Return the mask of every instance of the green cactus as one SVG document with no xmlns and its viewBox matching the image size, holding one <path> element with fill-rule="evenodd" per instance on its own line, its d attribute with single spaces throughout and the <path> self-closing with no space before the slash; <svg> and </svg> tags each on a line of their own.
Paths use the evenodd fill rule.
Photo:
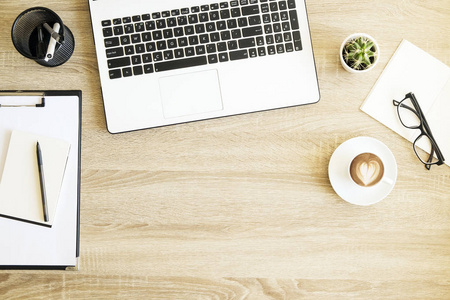
<svg viewBox="0 0 450 300">
<path fill-rule="evenodd" d="M 377 50 L 373 41 L 372 41 L 366 37 L 358 37 L 347 42 L 344 47 L 343 52 L 343 56 L 344 60 L 348 66 L 355 70 L 364 70 L 369 68 L 375 61 L 377 57 Z"/>
</svg>

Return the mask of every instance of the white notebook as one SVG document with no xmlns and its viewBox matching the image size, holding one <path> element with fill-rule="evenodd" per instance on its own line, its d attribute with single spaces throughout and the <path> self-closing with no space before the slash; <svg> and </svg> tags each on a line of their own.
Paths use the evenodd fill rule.
<svg viewBox="0 0 450 300">
<path fill-rule="evenodd" d="M 400 102 L 408 92 L 414 93 L 425 116 L 435 139 L 445 159 L 445 163 L 450 166 L 450 140 L 448 132 L 450 128 L 450 68 L 440 61 L 406 40 L 403 40 L 362 105 L 361 110 L 365 112 L 406 139 L 413 142 L 420 133 L 420 131 L 405 128 L 399 121 L 396 108 L 392 103 L 394 99 Z"/>
<path fill-rule="evenodd" d="M 70 144 L 64 140 L 46 137 L 26 132 L 15 130 L 12 132 L 0 185 L 0 215 L 9 217 L 51 227 L 55 218 L 60 191 L 63 178 L 66 167 Z M 39 142 L 41 148 L 47 200 L 49 221 L 45 222 L 43 214 L 43 209 L 39 173 L 37 162 L 36 143 Z"/>
</svg>

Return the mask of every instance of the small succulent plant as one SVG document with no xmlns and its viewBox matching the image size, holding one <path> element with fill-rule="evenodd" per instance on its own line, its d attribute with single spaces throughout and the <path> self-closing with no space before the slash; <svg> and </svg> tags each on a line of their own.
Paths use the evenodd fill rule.
<svg viewBox="0 0 450 300">
<path fill-rule="evenodd" d="M 358 37 L 348 41 L 344 46 L 342 55 L 345 62 L 349 67 L 355 70 L 365 70 L 369 68 L 373 65 L 377 58 L 378 52 L 374 42 L 366 37 Z"/>
</svg>

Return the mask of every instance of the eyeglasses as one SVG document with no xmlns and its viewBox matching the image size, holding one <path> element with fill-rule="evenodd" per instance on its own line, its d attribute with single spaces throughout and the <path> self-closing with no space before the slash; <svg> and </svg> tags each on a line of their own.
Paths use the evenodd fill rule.
<svg viewBox="0 0 450 300">
<path fill-rule="evenodd" d="M 408 93 L 403 100 L 399 101 L 393 100 L 393 105 L 397 107 L 397 111 L 399 119 L 403 126 L 410 129 L 419 129 L 421 133 L 415 140 L 413 144 L 414 152 L 421 162 L 425 165 L 426 169 L 430 170 L 432 165 L 442 165 L 445 160 L 433 136 L 430 128 L 415 96 L 413 93 Z M 424 150 L 426 153 L 418 149 L 418 147 Z"/>
</svg>

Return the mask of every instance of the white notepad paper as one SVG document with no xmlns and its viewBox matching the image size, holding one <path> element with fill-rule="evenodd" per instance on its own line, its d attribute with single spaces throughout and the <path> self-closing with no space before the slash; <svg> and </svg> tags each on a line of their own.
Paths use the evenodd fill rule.
<svg viewBox="0 0 450 300">
<path fill-rule="evenodd" d="M 420 133 L 420 131 L 405 128 L 400 122 L 397 113 L 397 109 L 393 104 L 394 99 L 400 102 L 408 92 L 414 93 L 424 114 L 436 141 L 445 159 L 445 163 L 450 166 L 450 140 L 449 136 L 450 122 L 450 68 L 440 61 L 406 40 L 403 40 L 362 105 L 360 109 L 368 114 L 412 143 Z"/>
<path fill-rule="evenodd" d="M 21 131 L 14 130 L 11 135 L 3 173 L 1 177 L 0 188 L 0 215 L 27 221 L 47 226 L 51 226 L 55 218 L 59 196 L 63 179 L 70 147 L 69 143 L 63 140 L 38 135 Z M 39 142 L 41 148 L 47 200 L 49 221 L 44 221 L 42 200 L 38 165 L 37 164 L 36 143 Z"/>
</svg>

